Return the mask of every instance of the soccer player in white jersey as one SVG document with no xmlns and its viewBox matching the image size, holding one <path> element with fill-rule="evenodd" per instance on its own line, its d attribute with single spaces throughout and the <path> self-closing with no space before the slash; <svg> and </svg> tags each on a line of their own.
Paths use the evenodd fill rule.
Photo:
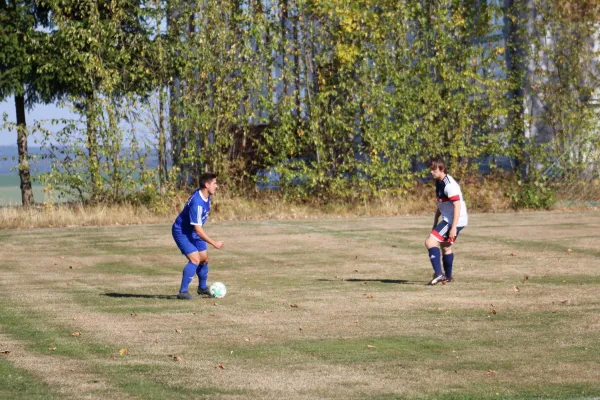
<svg viewBox="0 0 600 400">
<path fill-rule="evenodd" d="M 460 187 L 454 178 L 447 174 L 445 162 L 440 159 L 434 159 L 429 164 L 431 174 L 435 181 L 436 187 L 437 209 L 434 218 L 433 229 L 425 242 L 434 272 L 432 280 L 427 285 L 434 285 L 453 281 L 452 268 L 454 257 L 452 246 L 461 230 L 468 224 L 468 218 L 466 206 Z M 438 223 L 440 215 L 443 219 Z"/>
<path fill-rule="evenodd" d="M 174 222 L 172 228 L 172 235 L 180 251 L 188 258 L 188 262 L 184 268 L 180 289 L 177 298 L 185 300 L 193 300 L 193 296 L 189 294 L 189 285 L 197 273 L 199 280 L 198 295 L 210 296 L 207 288 L 208 266 L 207 242 L 217 249 L 223 248 L 223 242 L 211 239 L 202 228 L 207 221 L 211 205 L 211 196 L 215 194 L 217 187 L 216 174 L 206 173 L 199 177 L 200 189 L 196 190 L 188 199 L 183 209 Z"/>
</svg>

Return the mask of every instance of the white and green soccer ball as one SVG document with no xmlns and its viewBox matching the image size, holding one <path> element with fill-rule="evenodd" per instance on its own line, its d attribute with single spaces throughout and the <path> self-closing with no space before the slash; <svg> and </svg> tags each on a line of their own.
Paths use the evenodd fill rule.
<svg viewBox="0 0 600 400">
<path fill-rule="evenodd" d="M 215 282 L 210 285 L 209 289 L 210 295 L 216 298 L 223 298 L 226 294 L 227 290 L 225 285 L 221 282 Z"/>
</svg>

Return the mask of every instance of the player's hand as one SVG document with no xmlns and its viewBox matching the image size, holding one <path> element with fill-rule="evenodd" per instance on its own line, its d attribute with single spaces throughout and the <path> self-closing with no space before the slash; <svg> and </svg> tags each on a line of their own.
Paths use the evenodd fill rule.
<svg viewBox="0 0 600 400">
<path fill-rule="evenodd" d="M 224 246 L 224 242 L 220 241 L 215 241 L 213 244 L 213 245 L 216 249 L 220 249 Z"/>
<path fill-rule="evenodd" d="M 457 231 L 456 227 L 452 227 L 450 230 L 449 234 L 449 238 L 453 239 L 453 240 L 455 239 L 457 235 Z"/>
</svg>

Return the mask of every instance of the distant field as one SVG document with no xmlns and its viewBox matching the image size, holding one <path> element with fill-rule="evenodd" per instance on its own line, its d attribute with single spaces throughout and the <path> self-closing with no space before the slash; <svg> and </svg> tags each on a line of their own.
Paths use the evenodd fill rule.
<svg viewBox="0 0 600 400">
<path fill-rule="evenodd" d="M 0 206 L 5 205 L 21 205 L 21 193 L 19 176 L 16 174 L 0 174 Z M 33 188 L 34 198 L 36 202 L 40 202 L 44 201 L 43 187 L 33 182 Z"/>
<path fill-rule="evenodd" d="M 172 242 L 169 225 L 14 231 L 0 231 L 0 398 L 57 399 L 412 399 L 586 399 L 600 396 L 600 274 L 600 252 L 596 233 L 600 228 L 600 212 L 559 213 L 472 214 L 470 226 L 462 232 L 456 247 L 455 283 L 433 287 L 423 286 L 430 278 L 431 269 L 423 243 L 431 223 L 431 217 L 360 218 L 327 220 L 230 222 L 208 223 L 207 232 L 226 243 L 223 251 L 210 250 L 210 281 L 225 281 L 230 293 L 223 300 L 201 299 L 189 303 L 175 299 L 184 259 Z"/>
</svg>

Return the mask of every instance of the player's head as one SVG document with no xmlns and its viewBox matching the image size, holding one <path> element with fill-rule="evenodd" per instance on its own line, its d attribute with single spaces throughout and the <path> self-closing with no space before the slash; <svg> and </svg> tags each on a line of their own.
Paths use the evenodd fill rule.
<svg viewBox="0 0 600 400">
<path fill-rule="evenodd" d="M 200 176 L 199 181 L 199 185 L 200 189 L 207 189 L 210 195 L 214 194 L 217 188 L 217 184 L 216 181 L 217 175 L 213 173 L 205 173 Z"/>
<path fill-rule="evenodd" d="M 444 161 L 440 158 L 433 158 L 429 163 L 429 168 L 433 178 L 438 179 L 442 177 L 446 174 L 446 165 Z"/>
</svg>

